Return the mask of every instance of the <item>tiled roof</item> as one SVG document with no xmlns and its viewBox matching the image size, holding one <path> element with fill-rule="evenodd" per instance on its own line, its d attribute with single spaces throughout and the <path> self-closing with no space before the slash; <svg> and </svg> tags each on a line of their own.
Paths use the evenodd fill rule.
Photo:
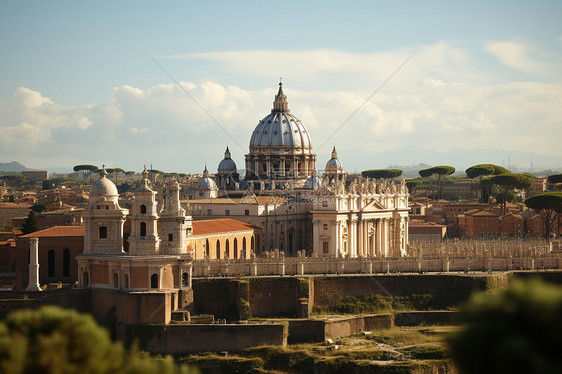
<svg viewBox="0 0 562 374">
<path fill-rule="evenodd" d="M 250 224 L 235 220 L 231 219 L 215 219 L 213 220 L 206 220 L 194 221 L 192 222 L 193 228 L 193 235 L 200 235 L 221 233 L 251 230 L 258 227 Z"/>
<path fill-rule="evenodd" d="M 84 236 L 84 230 L 83 226 L 56 226 L 43 230 L 31 233 L 26 235 L 20 236 L 20 238 L 26 238 L 37 237 L 39 238 L 44 237 L 79 237 Z"/>
<path fill-rule="evenodd" d="M 471 215 L 474 216 L 481 216 L 494 217 L 498 217 L 498 214 L 496 214 L 492 212 L 484 210 L 477 212 Z"/>
</svg>

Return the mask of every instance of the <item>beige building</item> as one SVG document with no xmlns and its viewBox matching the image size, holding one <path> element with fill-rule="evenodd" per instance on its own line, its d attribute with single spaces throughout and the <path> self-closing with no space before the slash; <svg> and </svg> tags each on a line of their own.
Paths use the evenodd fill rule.
<svg viewBox="0 0 562 374">
<path fill-rule="evenodd" d="M 252 225 L 228 219 L 194 222 L 180 206 L 178 182 L 169 185 L 163 206 L 160 210 L 156 201 L 156 192 L 149 187 L 148 174 L 145 168 L 140 189 L 135 192 L 131 210 L 124 209 L 119 206 L 117 189 L 113 183 L 106 178 L 107 173 L 102 169 L 101 178 L 93 183 L 88 206 L 83 213 L 84 225 L 84 252 L 77 257 L 80 286 L 99 288 L 109 288 L 139 292 L 189 289 L 191 285 L 192 260 L 196 258 L 201 259 L 231 259 L 250 258 L 260 229 Z M 128 251 L 124 250 L 123 226 L 126 220 L 131 224 L 131 234 L 127 239 Z"/>
<path fill-rule="evenodd" d="M 381 180 L 369 181 L 360 176 L 347 181 L 347 174 L 335 148 L 325 166 L 323 176 L 318 176 L 316 170 L 316 156 L 313 152 L 310 134 L 301 121 L 289 112 L 287 97 L 280 83 L 271 113 L 258 123 L 250 138 L 250 153 L 245 156 L 246 166 L 245 178 L 238 183 L 238 172 L 228 147 L 214 180 L 205 172 L 198 184 L 198 194 L 207 198 L 183 201 L 184 206 L 195 220 L 230 217 L 260 227 L 262 233 L 257 235 L 255 253 L 261 255 L 269 251 L 279 250 L 288 256 L 295 256 L 304 249 L 306 255 L 320 257 L 403 256 L 406 252 L 408 217 L 408 194 L 405 185 Z M 218 198 L 211 197 L 216 189 L 215 179 L 219 184 Z"/>
</svg>

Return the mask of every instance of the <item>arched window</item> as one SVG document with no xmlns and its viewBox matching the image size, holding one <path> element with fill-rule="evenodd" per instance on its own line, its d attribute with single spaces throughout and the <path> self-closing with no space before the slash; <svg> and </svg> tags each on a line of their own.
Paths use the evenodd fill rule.
<svg viewBox="0 0 562 374">
<path fill-rule="evenodd" d="M 225 248 L 225 258 L 230 258 L 230 253 L 229 249 L 230 251 L 229 244 L 229 239 L 226 239 Z"/>
<path fill-rule="evenodd" d="M 247 248 L 246 237 L 244 237 L 243 240 L 242 250 L 244 251 L 245 254 Z"/>
<path fill-rule="evenodd" d="M 53 250 L 49 250 L 48 253 L 48 277 L 54 277 L 55 275 L 55 251 Z"/>
<path fill-rule="evenodd" d="M 238 257 L 238 242 L 236 237 L 234 240 L 234 258 L 237 259 Z"/>
<path fill-rule="evenodd" d="M 128 289 L 129 287 L 129 278 L 128 274 L 125 274 L 124 277 L 124 288 Z"/>
<path fill-rule="evenodd" d="M 155 273 L 151 275 L 151 288 L 155 289 L 159 288 L 159 278 L 158 274 Z"/>
<path fill-rule="evenodd" d="M 219 259 L 221 258 L 220 253 L 220 241 L 221 240 L 217 239 L 216 244 L 216 258 Z"/>
<path fill-rule="evenodd" d="M 147 210 L 146 205 L 141 205 L 140 208 L 140 213 L 142 214 L 146 214 L 147 212 Z"/>
<path fill-rule="evenodd" d="M 141 222 L 140 225 L 140 236 L 144 237 L 145 235 L 146 237 L 146 224 L 145 222 Z"/>
<path fill-rule="evenodd" d="M 107 238 L 107 227 L 105 226 L 100 226 L 99 229 L 99 237 L 100 239 Z"/>
<path fill-rule="evenodd" d="M 69 277 L 70 275 L 70 251 L 69 249 L 65 249 L 63 252 L 63 277 Z"/>
<path fill-rule="evenodd" d="M 210 256 L 210 244 L 208 239 L 206 239 L 205 254 L 208 259 Z"/>
<path fill-rule="evenodd" d="M 113 278 L 113 287 L 115 288 L 119 288 L 119 278 L 117 273 L 114 273 Z"/>
<path fill-rule="evenodd" d="M 189 276 L 187 272 L 184 272 L 182 275 L 182 286 L 189 286 Z"/>
<path fill-rule="evenodd" d="M 82 285 L 86 287 L 89 286 L 89 277 L 88 272 L 84 272 L 82 276 Z"/>
<path fill-rule="evenodd" d="M 254 243 L 255 245 L 254 240 L 254 236 L 252 236 L 251 239 L 250 250 L 253 251 L 254 251 Z"/>
</svg>

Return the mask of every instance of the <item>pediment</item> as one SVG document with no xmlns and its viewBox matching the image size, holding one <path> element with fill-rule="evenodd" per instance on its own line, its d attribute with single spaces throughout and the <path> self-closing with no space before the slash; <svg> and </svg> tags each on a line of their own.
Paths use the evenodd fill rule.
<svg viewBox="0 0 562 374">
<path fill-rule="evenodd" d="M 364 211 L 372 209 L 379 210 L 387 210 L 387 207 L 382 204 L 382 203 L 375 199 L 371 199 L 365 206 L 361 208 L 361 211 Z"/>
</svg>

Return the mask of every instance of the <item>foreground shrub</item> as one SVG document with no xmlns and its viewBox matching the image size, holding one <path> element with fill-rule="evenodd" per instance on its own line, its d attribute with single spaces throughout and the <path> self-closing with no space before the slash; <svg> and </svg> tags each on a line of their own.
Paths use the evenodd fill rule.
<svg viewBox="0 0 562 374">
<path fill-rule="evenodd" d="M 461 373 L 562 373 L 562 356 L 559 351 L 562 341 L 562 287 L 535 280 L 526 281 L 514 280 L 509 288 L 493 293 L 480 293 L 473 295 L 462 311 L 461 316 L 466 325 L 464 329 L 448 338 L 453 357 L 457 363 Z"/>
<path fill-rule="evenodd" d="M 127 352 L 121 343 L 111 341 L 107 330 L 99 327 L 92 317 L 72 310 L 67 310 L 52 306 L 47 306 L 37 310 L 22 310 L 11 313 L 0 324 L 0 372 L 8 374 L 32 373 L 53 374 L 81 373 L 86 374 L 121 373 L 161 374 L 190 372 L 187 367 L 177 367 L 171 357 L 161 358 L 141 357 L 135 349 Z"/>
</svg>

